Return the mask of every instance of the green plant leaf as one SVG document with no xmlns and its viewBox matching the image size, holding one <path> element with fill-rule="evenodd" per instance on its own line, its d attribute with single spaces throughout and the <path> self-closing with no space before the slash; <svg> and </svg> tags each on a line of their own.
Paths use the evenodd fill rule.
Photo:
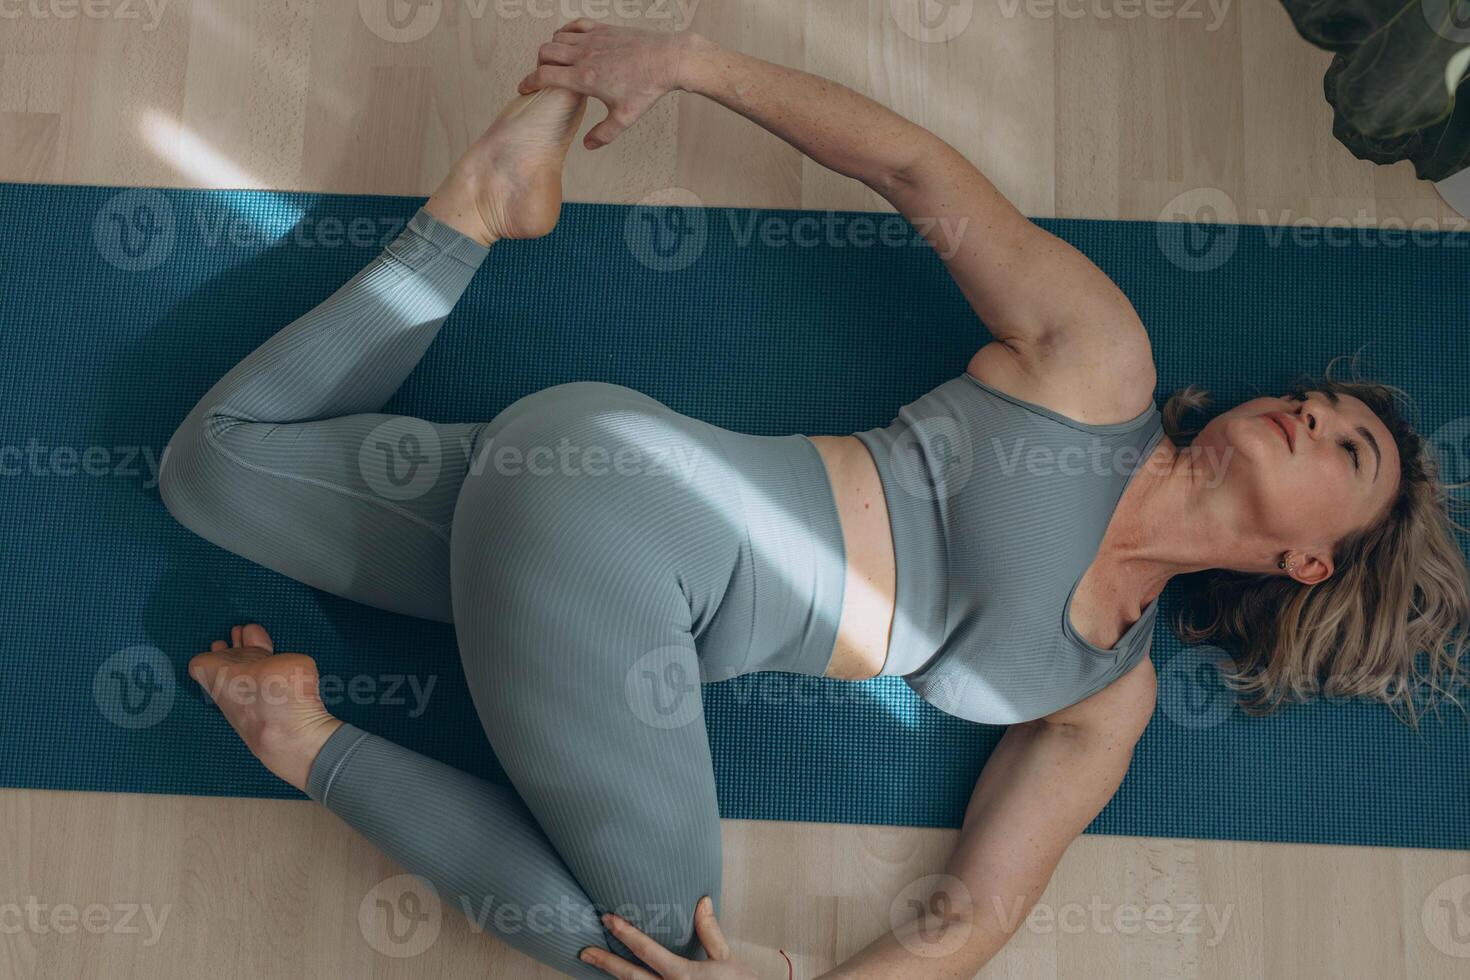
<svg viewBox="0 0 1470 980">
<path fill-rule="evenodd" d="M 1470 60 L 1469 0 L 1282 0 L 1301 37 L 1336 54 L 1324 78 L 1324 94 L 1334 110 L 1334 135 L 1358 157 L 1382 164 L 1409 159 L 1422 179 L 1440 180 L 1470 165 L 1470 112 L 1456 94 L 1470 92 L 1464 83 Z"/>
</svg>

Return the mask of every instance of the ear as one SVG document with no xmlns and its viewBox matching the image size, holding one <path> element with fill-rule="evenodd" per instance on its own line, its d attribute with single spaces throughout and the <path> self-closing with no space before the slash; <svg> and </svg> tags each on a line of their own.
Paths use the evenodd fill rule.
<svg viewBox="0 0 1470 980">
<path fill-rule="evenodd" d="M 1330 577 L 1334 570 L 1332 558 L 1326 551 L 1303 551 L 1297 555 L 1296 567 L 1287 573 L 1295 580 L 1306 585 L 1316 585 Z"/>
</svg>

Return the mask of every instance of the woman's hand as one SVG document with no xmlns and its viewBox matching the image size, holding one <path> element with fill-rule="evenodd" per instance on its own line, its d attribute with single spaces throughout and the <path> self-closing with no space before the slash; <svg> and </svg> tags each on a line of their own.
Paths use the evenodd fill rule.
<svg viewBox="0 0 1470 980">
<path fill-rule="evenodd" d="M 584 17 L 559 28 L 552 40 L 539 48 L 537 69 L 520 82 L 519 91 L 524 95 L 546 87 L 561 87 L 602 101 L 608 108 L 608 116 L 585 136 L 584 145 L 592 150 L 610 143 L 667 93 L 681 87 L 683 66 L 696 47 L 710 44 L 700 36 L 687 33 L 668 34 L 609 25 Z"/>
<path fill-rule="evenodd" d="M 620 980 L 760 980 L 754 972 L 734 959 L 714 915 L 712 899 L 704 897 L 695 908 L 695 925 L 696 933 L 709 957 L 707 961 L 692 961 L 676 955 L 617 915 L 606 915 L 603 920 L 611 933 L 658 973 L 652 973 L 608 951 L 589 946 L 582 951 L 581 958 Z"/>
</svg>

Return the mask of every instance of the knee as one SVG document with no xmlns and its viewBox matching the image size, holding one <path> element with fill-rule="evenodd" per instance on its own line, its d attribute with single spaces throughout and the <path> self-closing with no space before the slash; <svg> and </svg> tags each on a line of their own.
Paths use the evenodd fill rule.
<svg viewBox="0 0 1470 980">
<path fill-rule="evenodd" d="M 211 514 L 220 489 L 212 485 L 212 473 L 217 469 L 215 462 L 221 451 L 212 442 L 206 430 L 213 419 L 196 410 L 177 429 L 165 447 L 158 475 L 158 490 L 166 510 L 182 525 L 206 537 L 205 529 L 212 521 Z"/>
</svg>

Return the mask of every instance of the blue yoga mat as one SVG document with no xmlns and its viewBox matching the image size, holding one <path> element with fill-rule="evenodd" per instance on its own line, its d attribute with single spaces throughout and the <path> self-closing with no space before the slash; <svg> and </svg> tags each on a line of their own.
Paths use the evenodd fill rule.
<svg viewBox="0 0 1470 980">
<path fill-rule="evenodd" d="M 234 622 L 263 621 L 284 648 L 316 656 L 333 711 L 355 724 L 482 777 L 505 780 L 472 710 L 449 627 L 379 612 L 307 588 L 216 548 L 174 523 L 156 490 L 157 461 L 175 426 L 213 382 L 262 341 L 335 290 L 394 236 L 421 202 L 414 198 L 0 185 L 0 548 L 0 652 L 0 784 L 18 787 L 276 797 L 297 795 L 256 763 L 182 669 Z M 449 422 L 484 421 L 522 394 L 577 378 L 623 383 L 714 424 L 756 433 L 846 433 L 888 422 L 898 407 L 960 371 L 987 336 L 930 249 L 896 216 L 571 205 L 548 239 L 498 245 L 436 343 L 387 410 Z M 1191 381 L 1216 390 L 1221 405 L 1283 388 L 1293 375 L 1364 347 L 1377 376 L 1413 393 L 1451 476 L 1470 476 L 1470 333 L 1464 296 L 1470 260 L 1467 235 L 1416 233 L 1329 236 L 1258 227 L 1049 220 L 1039 222 L 1083 250 L 1124 288 L 1152 333 L 1163 394 Z M 1470 848 L 1470 724 L 1455 710 L 1428 719 L 1416 734 L 1371 702 L 1324 701 L 1253 719 L 1234 708 L 1205 651 L 1183 649 L 1167 631 L 1173 593 L 1165 593 L 1153 655 L 1161 680 L 1159 707 L 1122 788 L 1089 830 L 1116 834 Z M 766 672 L 704 689 L 722 812 L 728 817 L 955 827 L 1000 729 L 963 723 L 919 701 L 898 678 L 849 683 Z"/>
</svg>

